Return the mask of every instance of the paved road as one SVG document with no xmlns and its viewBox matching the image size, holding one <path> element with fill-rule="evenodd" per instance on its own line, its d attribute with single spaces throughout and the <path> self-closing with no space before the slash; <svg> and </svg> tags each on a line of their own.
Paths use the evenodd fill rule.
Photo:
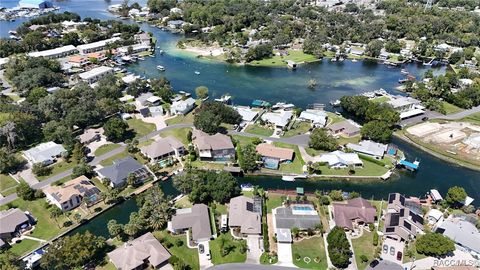
<svg viewBox="0 0 480 270">
<path fill-rule="evenodd" d="M 464 118 L 472 114 L 479 113 L 480 113 L 480 105 L 467 110 L 466 110 L 456 113 L 448 115 L 442 115 L 435 118 L 451 120 L 456 120 Z"/>
<path fill-rule="evenodd" d="M 72 169 L 62 172 L 36 184 L 32 185 L 32 188 L 37 189 L 41 189 L 63 178 L 67 177 L 72 174 Z M 139 138 L 140 142 L 146 141 L 156 136 L 162 132 L 178 128 L 193 127 L 193 124 L 175 124 L 150 133 L 143 137 Z M 88 163 L 93 166 L 98 165 L 102 161 L 120 153 L 124 151 L 127 146 L 123 145 L 122 146 L 100 156 L 94 158 L 94 159 Z M 17 194 L 15 193 L 0 199 L 0 205 L 4 205 L 18 198 Z"/>
<path fill-rule="evenodd" d="M 266 265 L 250 264 L 234 263 L 232 264 L 225 264 L 214 266 L 210 268 L 207 269 L 212 270 L 247 270 L 245 269 L 252 270 L 302 270 L 302 268 L 300 268 L 286 267 L 274 265 Z"/>
</svg>

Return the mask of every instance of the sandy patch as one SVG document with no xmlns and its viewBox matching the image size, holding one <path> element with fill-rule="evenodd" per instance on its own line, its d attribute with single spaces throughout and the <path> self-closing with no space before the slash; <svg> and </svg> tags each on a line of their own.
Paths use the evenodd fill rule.
<svg viewBox="0 0 480 270">
<path fill-rule="evenodd" d="M 407 132 L 415 136 L 419 137 L 423 137 L 427 135 L 438 131 L 441 129 L 441 125 L 438 123 L 424 123 L 417 125 L 409 128 L 408 127 Z"/>
<path fill-rule="evenodd" d="M 204 56 L 219 56 L 225 53 L 223 49 L 223 48 L 213 46 L 203 47 L 186 46 L 184 49 L 186 51 L 193 53 L 197 55 Z"/>
</svg>

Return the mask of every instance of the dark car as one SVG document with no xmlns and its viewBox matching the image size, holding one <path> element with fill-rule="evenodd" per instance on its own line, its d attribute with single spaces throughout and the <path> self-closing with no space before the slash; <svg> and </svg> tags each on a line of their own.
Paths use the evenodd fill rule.
<svg viewBox="0 0 480 270">
<path fill-rule="evenodd" d="M 424 117 L 423 116 L 422 121 L 426 121 L 430 119 L 428 117 Z"/>
<path fill-rule="evenodd" d="M 403 255 L 401 251 L 398 251 L 397 254 L 397 260 L 400 261 L 402 260 L 402 255 Z"/>
<path fill-rule="evenodd" d="M 204 245 L 203 244 L 199 244 L 198 249 L 199 249 L 199 253 L 202 254 L 203 254 L 205 250 L 204 249 Z"/>
<path fill-rule="evenodd" d="M 376 260 L 374 260 L 368 265 L 372 268 L 376 267 L 379 263 L 379 261 L 375 259 Z"/>
</svg>

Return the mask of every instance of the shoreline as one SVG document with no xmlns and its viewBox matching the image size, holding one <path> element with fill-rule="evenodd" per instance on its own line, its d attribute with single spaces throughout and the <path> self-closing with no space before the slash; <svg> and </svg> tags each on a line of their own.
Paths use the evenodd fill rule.
<svg viewBox="0 0 480 270">
<path fill-rule="evenodd" d="M 304 179 L 299 180 L 312 181 L 334 181 L 338 180 L 343 181 L 377 181 L 379 180 L 383 181 L 388 181 L 388 179 L 384 180 L 382 178 L 382 176 L 368 176 L 348 175 L 309 175 Z M 281 178 L 284 175 L 288 175 L 287 173 L 275 172 L 265 172 L 259 171 L 261 172 L 256 172 L 252 173 L 244 174 L 244 177 L 259 177 L 272 176 Z M 292 174 L 294 173 L 289 173 Z"/>
<path fill-rule="evenodd" d="M 419 149 L 424 152 L 444 161 L 451 163 L 451 164 L 470 169 L 476 171 L 480 171 L 480 166 L 473 164 L 472 164 L 467 161 L 450 157 L 431 149 L 424 146 L 414 141 L 403 134 L 403 130 L 401 135 L 395 131 L 392 135 L 399 139 Z"/>
</svg>

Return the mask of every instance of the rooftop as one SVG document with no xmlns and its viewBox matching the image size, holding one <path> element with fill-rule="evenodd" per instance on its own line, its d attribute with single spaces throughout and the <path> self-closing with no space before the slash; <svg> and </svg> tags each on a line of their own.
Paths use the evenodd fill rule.
<svg viewBox="0 0 480 270">
<path fill-rule="evenodd" d="M 343 228 L 347 228 L 353 230 L 355 221 L 361 221 L 365 223 L 373 223 L 375 220 L 376 212 L 376 208 L 371 205 L 368 201 L 362 198 L 357 198 L 346 201 L 346 203 L 333 203 L 334 213 L 334 218 L 336 225 Z"/>
<path fill-rule="evenodd" d="M 165 138 L 161 138 L 153 143 L 147 146 L 145 146 L 141 148 L 141 152 L 151 158 L 155 158 L 163 156 L 177 149 L 184 147 L 184 146 L 179 140 L 172 136 L 169 136 Z"/>
<path fill-rule="evenodd" d="M 33 57 L 47 57 L 64 53 L 68 53 L 76 50 L 75 46 L 71 45 L 66 45 L 68 46 L 63 46 L 61 47 L 48 50 L 40 51 L 36 52 L 32 52 L 28 53 L 28 56 Z"/>
<path fill-rule="evenodd" d="M 312 215 L 310 210 L 304 214 L 299 214 L 304 211 L 294 211 L 292 208 L 295 206 L 291 206 L 287 207 L 281 207 L 275 208 L 272 212 L 274 213 L 275 229 L 291 229 L 294 227 L 304 230 L 304 229 L 313 228 L 320 223 L 320 218 L 317 213 L 314 215 Z M 313 207 L 310 204 L 309 208 Z"/>
<path fill-rule="evenodd" d="M 211 228 L 209 211 L 208 207 L 204 204 L 194 204 L 191 208 L 185 209 L 179 209 L 176 214 L 172 217 L 171 224 L 172 229 L 177 230 L 181 230 L 185 229 L 192 228 L 192 239 L 195 241 L 203 239 L 210 239 L 212 235 Z"/>
<path fill-rule="evenodd" d="M 97 48 L 105 46 L 107 44 L 115 42 L 121 39 L 118 37 L 114 37 L 112 38 L 95 42 L 81 45 L 77 46 L 78 50 L 84 50 Z"/>
<path fill-rule="evenodd" d="M 343 132 L 350 133 L 358 132 L 361 129 L 349 121 L 347 120 L 344 121 L 335 123 L 329 126 L 328 127 L 329 130 L 336 132 L 342 131 L 343 129 Z"/>
<path fill-rule="evenodd" d="M 231 199 L 229 206 L 229 226 L 234 227 L 241 227 L 241 233 L 250 234 L 261 234 L 261 213 L 256 212 L 254 205 L 255 203 L 253 199 L 245 196 L 239 196 Z"/>
<path fill-rule="evenodd" d="M 93 78 L 97 76 L 113 70 L 111 67 L 104 66 L 100 66 L 79 74 L 79 77 L 84 80 L 87 80 Z"/>
<path fill-rule="evenodd" d="M 25 155 L 30 159 L 31 159 L 33 163 L 44 162 L 44 161 L 52 159 L 52 157 L 55 157 L 60 155 L 65 152 L 66 152 L 66 149 L 61 145 L 51 141 L 50 142 L 42 143 L 28 150 L 24 151 Z"/>
<path fill-rule="evenodd" d="M 140 176 L 144 176 L 149 174 L 143 166 L 136 160 L 129 156 L 123 159 L 119 159 L 115 160 L 113 164 L 109 166 L 99 169 L 98 171 L 103 177 L 111 179 L 109 180 L 116 185 L 123 185 L 125 180 L 130 173 L 135 173 Z"/>
<path fill-rule="evenodd" d="M 346 153 L 338 150 L 333 152 L 321 155 L 319 161 L 320 162 L 324 162 L 328 163 L 329 166 L 342 165 L 346 165 L 344 166 L 363 164 L 363 163 L 358 156 L 358 154 L 354 153 Z"/>
<path fill-rule="evenodd" d="M 200 130 L 194 129 L 192 134 L 193 142 L 198 148 L 200 150 L 214 150 L 233 149 L 234 147 L 229 136 L 223 134 L 217 133 L 213 135 L 210 135 Z"/>
<path fill-rule="evenodd" d="M 442 233 L 457 243 L 474 251 L 480 254 L 480 234 L 478 230 L 475 225 L 467 221 L 460 218 L 454 218 L 445 220 L 436 231 Z"/>
<path fill-rule="evenodd" d="M 387 150 L 388 146 L 388 145 L 375 142 L 368 140 L 363 140 L 358 143 L 359 144 L 347 143 L 346 147 L 353 150 L 353 151 L 362 153 L 370 155 L 382 157 Z"/>
<path fill-rule="evenodd" d="M 76 178 L 72 180 L 66 182 L 61 186 L 49 186 L 43 190 L 46 194 L 50 194 L 58 203 L 63 203 L 69 200 L 74 195 L 78 195 L 84 197 L 89 197 L 100 193 L 100 190 L 86 177 L 82 175 L 82 176 Z"/>
<path fill-rule="evenodd" d="M 277 147 L 271 144 L 266 143 L 262 143 L 256 146 L 256 150 L 261 156 L 275 158 L 282 160 L 292 160 L 294 155 L 294 151 L 293 149 Z"/>
<path fill-rule="evenodd" d="M 261 117 L 263 120 L 273 124 L 280 127 L 284 127 L 287 126 L 293 114 L 291 111 L 287 111 L 281 110 L 283 111 L 275 112 L 270 112 L 264 113 Z"/>
<path fill-rule="evenodd" d="M 17 208 L 11 208 L 11 209 L 0 211 L 0 235 L 5 234 L 10 234 L 16 231 L 18 225 L 22 224 L 29 221 L 29 219 L 25 213 L 19 209 Z"/>
</svg>

